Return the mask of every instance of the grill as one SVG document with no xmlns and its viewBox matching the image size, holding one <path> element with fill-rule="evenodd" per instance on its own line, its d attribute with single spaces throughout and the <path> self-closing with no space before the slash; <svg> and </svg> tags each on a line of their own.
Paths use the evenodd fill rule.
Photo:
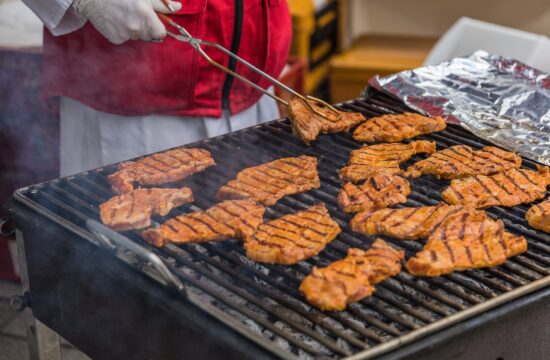
<svg viewBox="0 0 550 360">
<path fill-rule="evenodd" d="M 528 207 L 524 205 L 509 209 L 496 207 L 488 210 L 489 215 L 504 220 L 507 230 L 524 235 L 529 243 L 528 251 L 495 268 L 466 271 L 436 278 L 416 278 L 404 271 L 380 284 L 373 296 L 351 305 L 343 312 L 322 312 L 308 305 L 297 289 L 301 281 L 315 266 L 324 266 L 343 257 L 350 246 L 368 249 L 374 238 L 352 232 L 347 225 L 351 217 L 340 210 L 336 200 L 340 187 L 337 170 L 347 163 L 350 151 L 363 145 L 347 134 L 324 135 L 308 147 L 292 136 L 288 120 L 280 120 L 188 145 L 208 149 L 218 164 L 179 183 L 193 188 L 195 203 L 175 209 L 168 217 L 210 207 L 214 204 L 217 189 L 243 169 L 282 157 L 306 154 L 319 158 L 320 189 L 284 198 L 266 211 L 265 217 L 270 219 L 301 210 L 323 201 L 333 218 L 342 227 L 342 233 L 317 256 L 293 266 L 263 265 L 247 260 L 241 243 L 233 240 L 180 246 L 168 245 L 158 250 L 143 242 L 137 232 L 126 232 L 117 240 L 127 245 L 114 251 L 118 257 L 138 270 L 166 284 L 169 278 L 152 265 L 150 253 L 157 255 L 182 285 L 177 293 L 245 338 L 262 347 L 270 354 L 282 358 L 369 358 L 384 354 L 462 321 L 549 285 L 550 279 L 550 236 L 527 226 L 524 216 Z M 113 196 L 105 177 L 116 169 L 114 165 L 20 189 L 15 193 L 11 208 L 24 205 L 82 238 L 112 248 L 111 241 L 91 233 L 85 225 L 89 219 L 98 219 L 98 205 Z M 339 105 L 344 109 L 361 112 L 368 117 L 411 110 L 399 102 L 380 93 L 369 92 L 365 98 L 353 100 Z M 440 193 L 449 183 L 425 176 L 411 181 L 412 192 L 405 206 L 433 205 L 440 201 Z M 489 144 L 451 123 L 445 131 L 417 138 L 436 142 L 439 150 L 459 143 L 478 148 Z M 424 242 L 402 241 L 384 238 L 395 247 L 404 250 L 408 258 L 420 250 Z M 524 159 L 524 167 L 535 168 L 535 162 Z M 168 218 L 154 217 L 161 224 Z M 411 162 L 420 160 L 423 156 L 414 156 Z M 31 219 L 18 219 L 18 224 Z"/>
</svg>

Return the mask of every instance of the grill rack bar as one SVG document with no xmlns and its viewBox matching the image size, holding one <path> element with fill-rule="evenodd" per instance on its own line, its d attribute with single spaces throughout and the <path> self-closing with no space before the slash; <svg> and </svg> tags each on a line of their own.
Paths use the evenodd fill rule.
<svg viewBox="0 0 550 360">
<path fill-rule="evenodd" d="M 172 212 L 171 216 L 209 207 L 214 201 L 215 190 L 243 168 L 284 156 L 293 156 L 305 153 L 319 157 L 319 173 L 322 180 L 321 189 L 283 199 L 266 211 L 266 218 L 275 218 L 324 200 L 332 216 L 345 230 L 318 256 L 292 267 L 257 265 L 246 259 L 242 245 L 233 241 L 177 247 L 171 244 L 162 249 L 151 248 L 134 232 L 124 233 L 132 240 L 147 247 L 161 257 L 188 287 L 198 291 L 198 298 L 209 292 L 216 300 L 208 304 L 224 313 L 238 313 L 237 321 L 229 325 L 257 340 L 261 338 L 277 347 L 275 338 L 286 340 L 287 346 L 273 351 L 285 358 L 312 355 L 339 357 L 374 356 L 502 303 L 550 284 L 550 237 L 527 227 L 523 218 L 526 210 L 525 205 L 511 209 L 492 208 L 489 213 L 504 219 L 507 229 L 527 236 L 530 250 L 496 268 L 466 271 L 432 279 L 416 278 L 405 272 L 377 286 L 374 296 L 349 306 L 345 312 L 325 313 L 310 307 L 297 290 L 298 283 L 310 272 L 312 266 L 322 266 L 345 256 L 346 249 L 351 246 L 367 248 L 373 239 L 353 233 L 347 227 L 350 216 L 339 211 L 335 195 L 341 186 L 336 171 L 347 161 L 350 151 L 362 145 L 345 134 L 324 136 L 307 148 L 291 135 L 289 124 L 283 121 L 270 123 L 194 144 L 210 150 L 216 160 L 225 158 L 229 152 L 239 151 L 248 156 L 234 155 L 230 161 L 194 176 L 182 183 L 209 190 L 197 195 L 195 205 L 187 205 Z M 19 190 L 16 197 L 44 213 L 49 213 L 50 218 L 82 234 L 82 224 L 87 218 L 98 218 L 97 205 L 112 196 L 104 175 L 113 171 L 115 166 L 111 166 Z M 373 116 L 391 112 L 411 111 L 386 95 L 377 94 L 372 98 L 344 103 L 341 107 Z M 412 182 L 413 191 L 406 206 L 437 204 L 442 183 L 423 177 Z M 418 138 L 437 141 L 439 148 L 462 143 L 476 148 L 487 144 L 457 126 L 451 125 L 444 132 Z M 387 240 L 410 255 L 421 249 L 422 242 Z M 263 328 L 260 335 L 243 326 L 243 317 Z M 525 167 L 533 168 L 536 163 L 524 159 Z M 165 218 L 155 217 L 156 222 L 164 222 Z"/>
</svg>

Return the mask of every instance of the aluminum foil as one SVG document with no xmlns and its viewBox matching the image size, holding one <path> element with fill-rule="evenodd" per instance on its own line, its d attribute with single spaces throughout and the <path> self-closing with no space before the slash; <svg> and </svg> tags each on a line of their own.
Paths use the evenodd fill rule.
<svg viewBox="0 0 550 360">
<path fill-rule="evenodd" d="M 413 109 L 430 116 L 442 115 L 450 122 L 456 122 L 478 136 L 506 149 L 517 152 L 528 158 L 550 166 L 550 75 L 530 67 L 518 61 L 490 54 L 484 51 L 478 51 L 469 56 L 456 58 L 435 66 L 428 66 L 395 74 L 381 78 L 377 77 L 370 80 L 369 85 L 400 99 Z"/>
</svg>

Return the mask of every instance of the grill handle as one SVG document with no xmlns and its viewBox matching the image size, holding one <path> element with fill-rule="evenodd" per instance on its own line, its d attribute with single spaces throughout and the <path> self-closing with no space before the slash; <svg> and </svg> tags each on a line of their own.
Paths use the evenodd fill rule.
<svg viewBox="0 0 550 360">
<path fill-rule="evenodd" d="M 119 250 L 126 250 L 132 253 L 139 259 L 154 268 L 165 283 L 174 287 L 180 291 L 184 291 L 184 285 L 169 269 L 163 260 L 158 256 L 149 250 L 138 244 L 130 240 L 126 237 L 116 232 L 94 220 L 89 219 L 85 222 L 88 229 L 94 236 L 102 247 L 108 250 L 116 253 Z"/>
</svg>

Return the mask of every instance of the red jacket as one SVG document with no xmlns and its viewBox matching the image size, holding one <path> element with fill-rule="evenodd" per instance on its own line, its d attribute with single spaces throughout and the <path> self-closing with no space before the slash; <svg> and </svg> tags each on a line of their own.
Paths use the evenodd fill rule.
<svg viewBox="0 0 550 360">
<path fill-rule="evenodd" d="M 223 96 L 232 113 L 237 113 L 253 105 L 262 94 L 258 91 L 236 79 L 228 80 L 225 73 L 209 64 L 188 44 L 167 36 L 162 43 L 129 41 L 121 45 L 112 45 L 88 23 L 82 28 L 65 36 L 55 37 L 44 31 L 44 85 L 46 97 L 55 96 L 64 96 L 72 98 L 100 111 L 123 115 L 165 114 L 172 115 L 221 117 Z M 170 16 L 196 37 L 218 43 L 229 49 L 237 50 L 238 55 L 273 76 L 279 75 L 286 61 L 291 37 L 290 19 L 286 0 L 182 0 L 182 10 Z M 266 88 L 271 85 L 250 70 L 238 64 L 237 72 Z M 206 52 L 215 60 L 223 64 L 228 64 L 228 58 L 217 50 L 205 47 Z M 167 30 L 174 30 L 168 25 Z"/>
</svg>

